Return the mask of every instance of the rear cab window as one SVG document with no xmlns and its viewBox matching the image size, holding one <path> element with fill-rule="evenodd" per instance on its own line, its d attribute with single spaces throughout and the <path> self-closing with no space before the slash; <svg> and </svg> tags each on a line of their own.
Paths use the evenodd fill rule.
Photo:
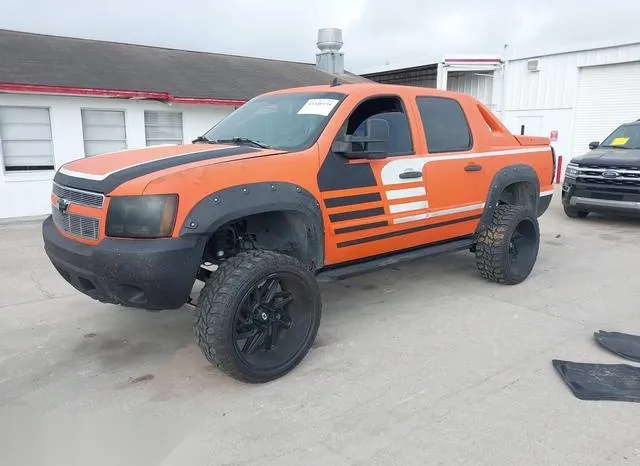
<svg viewBox="0 0 640 466">
<path fill-rule="evenodd" d="M 472 134 L 465 114 L 459 102 L 454 99 L 446 97 L 418 96 L 416 102 L 421 118 L 429 153 L 469 151 L 473 145 Z"/>
</svg>

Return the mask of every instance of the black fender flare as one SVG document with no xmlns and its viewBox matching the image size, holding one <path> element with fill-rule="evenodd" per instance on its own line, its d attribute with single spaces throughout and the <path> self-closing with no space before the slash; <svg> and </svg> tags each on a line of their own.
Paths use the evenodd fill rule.
<svg viewBox="0 0 640 466">
<path fill-rule="evenodd" d="M 540 182 L 536 171 L 532 166 L 525 164 L 518 164 L 505 167 L 498 171 L 494 176 L 489 187 L 484 210 L 479 223 L 477 230 L 479 232 L 486 228 L 491 222 L 492 216 L 501 196 L 506 188 L 514 183 L 525 182 L 531 185 L 533 189 L 529 194 L 531 205 L 534 211 L 537 215 L 540 195 Z"/>
<path fill-rule="evenodd" d="M 324 227 L 319 202 L 313 194 L 301 186 L 285 182 L 258 182 L 223 189 L 213 193 L 200 200 L 189 212 L 180 228 L 180 236 L 209 236 L 224 224 L 255 214 L 283 211 L 292 211 L 304 215 L 307 231 L 307 236 L 310 240 L 314 253 L 315 267 L 321 267 L 324 261 Z"/>
</svg>

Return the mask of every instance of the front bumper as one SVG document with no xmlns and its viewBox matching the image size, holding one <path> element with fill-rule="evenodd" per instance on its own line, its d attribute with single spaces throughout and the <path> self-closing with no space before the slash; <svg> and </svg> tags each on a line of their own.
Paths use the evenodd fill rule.
<svg viewBox="0 0 640 466">
<path fill-rule="evenodd" d="M 201 260 L 204 247 L 201 237 L 141 240 L 125 239 L 104 239 L 99 245 L 90 245 L 71 240 L 61 235 L 49 216 L 43 223 L 42 230 L 45 251 L 54 266 L 64 279 L 84 294 L 102 302 L 147 309 L 174 309 L 183 305 L 189 298 Z"/>
<path fill-rule="evenodd" d="M 592 212 L 608 213 L 633 216 L 640 215 L 640 193 L 638 189 L 622 187 L 611 187 L 605 186 L 597 187 L 592 184 L 580 183 L 565 179 L 562 191 L 562 202 L 565 206 L 574 208 L 581 211 Z"/>
</svg>

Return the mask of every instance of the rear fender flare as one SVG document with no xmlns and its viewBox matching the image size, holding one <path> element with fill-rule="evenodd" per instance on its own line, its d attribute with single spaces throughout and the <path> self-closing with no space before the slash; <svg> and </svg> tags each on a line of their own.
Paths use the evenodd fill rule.
<svg viewBox="0 0 640 466">
<path fill-rule="evenodd" d="M 189 212 L 180 228 L 180 236 L 188 236 L 195 235 L 208 237 L 224 224 L 252 215 L 273 212 L 296 212 L 304 216 L 306 224 L 306 232 L 314 258 L 315 267 L 321 267 L 324 260 L 324 229 L 319 202 L 312 193 L 300 186 L 284 182 L 259 182 L 227 188 L 213 193 L 200 200 Z"/>
<path fill-rule="evenodd" d="M 495 209 L 499 202 L 501 196 L 507 187 L 516 183 L 526 183 L 530 186 L 529 199 L 534 213 L 538 212 L 540 185 L 539 179 L 535 170 L 532 166 L 524 164 L 507 166 L 503 168 L 495 174 L 489 187 L 484 210 L 477 229 L 477 233 L 487 228 L 491 221 Z"/>
</svg>

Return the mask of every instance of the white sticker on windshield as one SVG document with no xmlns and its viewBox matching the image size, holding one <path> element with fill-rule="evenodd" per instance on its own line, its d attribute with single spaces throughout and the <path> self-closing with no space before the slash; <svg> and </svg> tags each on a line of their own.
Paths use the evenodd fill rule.
<svg viewBox="0 0 640 466">
<path fill-rule="evenodd" d="M 339 101 L 335 99 L 309 99 L 304 105 L 296 114 L 307 114 L 327 116 Z"/>
</svg>

